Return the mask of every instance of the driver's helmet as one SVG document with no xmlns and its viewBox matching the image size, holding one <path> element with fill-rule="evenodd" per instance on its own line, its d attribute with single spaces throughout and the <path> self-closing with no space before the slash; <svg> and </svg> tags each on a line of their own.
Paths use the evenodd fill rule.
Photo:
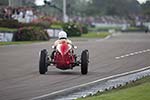
<svg viewBox="0 0 150 100">
<path fill-rule="evenodd" d="M 67 33 L 64 31 L 60 31 L 58 35 L 58 38 L 61 39 L 67 39 Z"/>
</svg>

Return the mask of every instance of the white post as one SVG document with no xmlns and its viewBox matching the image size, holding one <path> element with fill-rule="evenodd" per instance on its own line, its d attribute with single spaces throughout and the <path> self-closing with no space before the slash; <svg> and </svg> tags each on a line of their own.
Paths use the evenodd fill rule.
<svg viewBox="0 0 150 100">
<path fill-rule="evenodd" d="M 64 22 L 68 22 L 68 17 L 66 13 L 66 0 L 63 0 L 63 20 Z"/>
<path fill-rule="evenodd" d="M 7 1 L 9 2 L 9 6 L 12 6 L 11 0 Z"/>
</svg>

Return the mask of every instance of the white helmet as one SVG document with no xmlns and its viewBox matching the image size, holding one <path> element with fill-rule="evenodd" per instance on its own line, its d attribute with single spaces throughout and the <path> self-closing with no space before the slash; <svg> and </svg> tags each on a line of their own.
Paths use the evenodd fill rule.
<svg viewBox="0 0 150 100">
<path fill-rule="evenodd" d="M 66 40 L 67 36 L 67 33 L 64 31 L 60 31 L 58 35 L 59 40 L 60 39 L 65 38 Z"/>
</svg>

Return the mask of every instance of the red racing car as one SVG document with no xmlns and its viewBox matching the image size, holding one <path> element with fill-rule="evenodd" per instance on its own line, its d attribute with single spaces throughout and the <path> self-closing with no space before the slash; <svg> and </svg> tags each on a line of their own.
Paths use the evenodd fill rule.
<svg viewBox="0 0 150 100">
<path fill-rule="evenodd" d="M 48 70 L 48 66 L 53 65 L 62 70 L 72 69 L 76 66 L 81 66 L 81 74 L 83 74 L 84 75 L 88 73 L 88 68 L 89 58 L 89 54 L 88 50 L 83 50 L 81 54 L 80 58 L 78 58 L 79 56 L 78 57 L 75 53 L 74 55 L 74 49 L 78 47 L 74 46 L 70 45 L 72 44 L 68 44 L 64 42 L 61 42 L 63 43 L 57 45 L 55 49 L 54 56 L 55 57 L 51 58 L 50 55 L 48 55 L 48 51 L 45 49 L 41 50 L 40 54 L 39 67 L 39 73 L 41 74 L 45 74 Z"/>
</svg>

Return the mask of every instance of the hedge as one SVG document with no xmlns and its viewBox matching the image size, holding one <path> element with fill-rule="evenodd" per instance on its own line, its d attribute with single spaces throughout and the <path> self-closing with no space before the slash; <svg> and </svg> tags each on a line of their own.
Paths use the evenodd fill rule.
<svg viewBox="0 0 150 100">
<path fill-rule="evenodd" d="M 18 28 L 21 27 L 21 23 L 20 23 L 16 20 L 2 19 L 0 19 L 0 27 L 14 28 Z"/>
<path fill-rule="evenodd" d="M 62 25 L 63 31 L 64 29 L 65 33 L 66 31 L 69 37 L 74 36 L 81 36 L 81 27 L 79 27 L 79 25 L 75 23 L 65 23 Z"/>
<path fill-rule="evenodd" d="M 38 27 L 22 27 L 24 28 L 20 28 L 15 34 L 14 37 L 14 41 L 29 41 L 44 40 L 49 40 L 49 37 L 46 31 L 43 30 L 45 29 Z"/>
<path fill-rule="evenodd" d="M 34 23 L 21 23 L 16 20 L 10 19 L 5 20 L 7 19 L 0 19 L 0 27 L 14 28 L 27 27 L 34 27 L 32 26 L 36 27 L 35 26 L 37 27 L 48 28 L 52 25 L 50 23 L 46 22 L 42 21 L 44 22 Z"/>
</svg>

